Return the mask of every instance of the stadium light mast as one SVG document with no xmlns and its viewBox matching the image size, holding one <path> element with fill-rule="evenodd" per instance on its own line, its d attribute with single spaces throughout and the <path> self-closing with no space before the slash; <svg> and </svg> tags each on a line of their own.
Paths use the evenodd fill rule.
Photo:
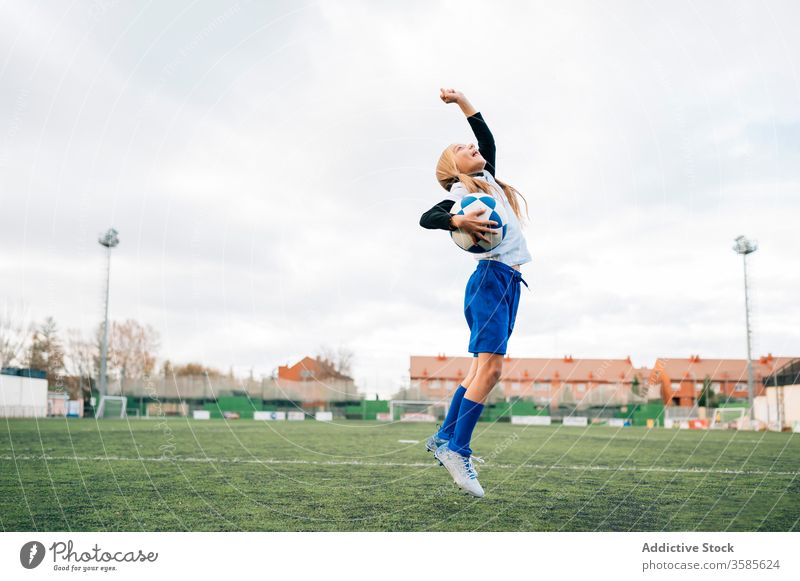
<svg viewBox="0 0 800 581">
<path fill-rule="evenodd" d="M 756 251 L 758 247 L 757 243 L 740 235 L 735 239 L 734 250 L 743 257 L 744 281 L 745 306 L 746 322 L 747 356 L 748 388 L 748 396 L 749 416 L 752 421 L 754 415 L 753 403 L 754 393 L 754 385 L 751 352 L 751 335 L 747 273 L 747 255 Z"/>
<path fill-rule="evenodd" d="M 106 395 L 107 389 L 107 366 L 108 344 L 108 323 L 109 301 L 110 271 L 111 249 L 115 247 L 119 244 L 118 233 L 114 228 L 111 228 L 98 239 L 99 244 L 106 248 L 107 258 L 107 273 L 105 295 L 105 313 L 103 334 L 103 338 L 101 346 L 100 373 L 98 390 L 100 396 Z"/>
</svg>

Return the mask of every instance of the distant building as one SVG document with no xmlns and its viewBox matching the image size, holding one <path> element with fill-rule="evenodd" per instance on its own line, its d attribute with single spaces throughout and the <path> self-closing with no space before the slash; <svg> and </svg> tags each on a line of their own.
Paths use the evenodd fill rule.
<svg viewBox="0 0 800 581">
<path fill-rule="evenodd" d="M 41 370 L 6 367 L 0 370 L 0 417 L 46 417 L 48 408 L 48 383 L 45 372 Z"/>
<path fill-rule="evenodd" d="M 347 375 L 337 371 L 332 363 L 324 359 L 307 356 L 292 366 L 280 366 L 272 389 L 265 393 L 265 399 L 292 399 L 322 406 L 325 402 L 338 401 L 350 401 L 363 399 L 363 394 L 359 393 L 353 379 Z"/>
<path fill-rule="evenodd" d="M 277 377 L 251 378 L 245 379 L 228 376 L 188 375 L 168 378 L 164 377 L 128 378 L 121 382 L 114 382 L 109 385 L 109 395 L 123 395 L 129 397 L 129 409 L 136 406 L 142 416 L 161 414 L 172 415 L 186 415 L 195 409 L 199 409 L 222 398 L 242 397 L 253 401 L 248 407 L 251 411 L 268 402 L 283 402 L 275 405 L 287 405 L 292 409 L 299 408 L 313 410 L 329 409 L 332 403 L 359 401 L 363 398 L 352 378 L 337 372 L 329 362 L 304 356 L 298 363 L 279 367 Z"/>
<path fill-rule="evenodd" d="M 789 362 L 785 363 L 768 376 L 763 378 L 762 382 L 765 387 L 776 386 L 800 385 L 800 358 L 792 358 Z"/>
<path fill-rule="evenodd" d="M 278 379 L 282 379 L 292 381 L 311 381 L 323 379 L 352 380 L 352 378 L 337 371 L 332 363 L 323 359 L 306 356 L 294 365 L 290 366 L 279 366 L 278 371 Z"/>
<path fill-rule="evenodd" d="M 712 393 L 716 394 L 722 401 L 734 399 L 748 399 L 748 376 L 746 359 L 705 359 L 696 354 L 686 358 L 677 359 L 669 358 L 658 358 L 649 376 L 650 382 L 660 386 L 661 396 L 665 405 L 688 407 L 696 405 L 705 381 L 710 381 Z M 764 379 L 769 377 L 794 360 L 789 357 L 775 357 L 770 354 L 753 360 L 754 397 L 764 394 Z"/>
<path fill-rule="evenodd" d="M 522 399 L 553 407 L 564 405 L 580 407 L 626 404 L 645 401 L 651 397 L 658 398 L 658 392 L 650 394 L 647 380 L 651 371 L 647 368 L 635 368 L 629 357 L 622 359 L 574 359 L 571 355 L 560 358 L 504 358 L 503 371 L 498 385 L 494 389 L 490 397 L 491 401 Z M 441 355 L 437 356 L 410 356 L 410 385 L 403 393 L 406 399 L 443 400 L 449 398 L 453 391 L 465 377 L 474 357 L 451 357 Z"/>
</svg>

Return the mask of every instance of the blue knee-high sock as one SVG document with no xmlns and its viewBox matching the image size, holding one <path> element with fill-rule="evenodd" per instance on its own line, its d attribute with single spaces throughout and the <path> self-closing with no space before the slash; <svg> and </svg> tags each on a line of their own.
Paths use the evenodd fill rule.
<svg viewBox="0 0 800 581">
<path fill-rule="evenodd" d="M 446 416 L 444 422 L 437 433 L 437 437 L 448 440 L 452 438 L 456 423 L 461 402 L 466 391 L 466 389 L 460 385 L 459 386 L 454 393 Z"/>
<path fill-rule="evenodd" d="M 464 397 L 463 396 L 459 410 L 459 414 L 456 423 L 453 438 L 449 440 L 448 447 L 451 450 L 467 457 L 471 455 L 472 451 L 469 445 L 474 428 L 483 410 L 484 405 Z"/>
</svg>

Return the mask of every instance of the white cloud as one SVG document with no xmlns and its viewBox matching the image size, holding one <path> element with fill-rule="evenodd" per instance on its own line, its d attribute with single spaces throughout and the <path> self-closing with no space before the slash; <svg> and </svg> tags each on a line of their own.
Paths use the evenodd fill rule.
<svg viewBox="0 0 800 581">
<path fill-rule="evenodd" d="M 123 239 L 114 256 L 112 316 L 138 317 L 162 331 L 162 356 L 267 372 L 326 344 L 348 344 L 356 350 L 356 375 L 368 390 L 390 392 L 407 369 L 409 353 L 465 353 L 469 334 L 462 312 L 463 286 L 475 261 L 456 250 L 445 233 L 421 230 L 418 215 L 443 196 L 433 177 L 433 165 L 444 144 L 473 139 L 460 111 L 437 100 L 440 85 L 462 88 L 484 114 L 498 141 L 498 174 L 526 194 L 534 221 L 526 232 L 534 260 L 524 271 L 535 292 L 524 292 L 510 353 L 535 356 L 631 356 L 641 365 L 660 355 L 738 356 L 743 353 L 741 266 L 730 247 L 739 232 L 759 239 L 763 248 L 752 257 L 757 350 L 796 354 L 800 312 L 792 299 L 799 280 L 790 267 L 797 248 L 790 224 L 800 205 L 798 43 L 792 28 L 799 9 L 791 2 L 651 6 L 634 2 L 581 6 L 420 1 L 405 3 L 185 3 L 131 8 L 121 3 L 2 7 L 0 83 L 0 184 L 2 191 L 3 296 L 25 297 L 38 317 L 53 313 L 63 326 L 93 326 L 99 317 L 103 261 L 95 236 L 113 224 Z"/>
</svg>

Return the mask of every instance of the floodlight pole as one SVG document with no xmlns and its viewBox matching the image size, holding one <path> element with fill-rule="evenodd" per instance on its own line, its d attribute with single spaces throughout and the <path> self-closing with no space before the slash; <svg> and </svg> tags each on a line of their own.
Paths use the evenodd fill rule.
<svg viewBox="0 0 800 581">
<path fill-rule="evenodd" d="M 749 418 L 754 419 L 754 383 L 751 350 L 751 333 L 749 311 L 749 298 L 747 276 L 747 255 L 756 251 L 758 246 L 756 242 L 747 239 L 741 235 L 735 239 L 735 244 L 733 248 L 736 252 L 742 255 L 743 260 L 744 282 L 745 305 L 746 325 L 747 355 L 748 389 L 748 396 Z"/>
<path fill-rule="evenodd" d="M 754 386 L 751 347 L 751 331 L 749 313 L 749 297 L 747 279 L 747 254 L 743 254 L 744 289 L 745 295 L 746 327 L 747 349 L 748 394 L 748 404 L 750 408 L 750 418 L 753 419 L 753 410 Z"/>
<path fill-rule="evenodd" d="M 102 236 L 97 241 L 106 248 L 107 260 L 105 298 L 105 311 L 103 331 L 103 337 L 101 346 L 100 373 L 98 389 L 99 395 L 102 396 L 107 394 L 107 366 L 108 344 L 108 329 L 109 323 L 108 319 L 109 307 L 110 271 L 111 249 L 117 246 L 119 242 L 116 229 L 111 228 Z"/>
</svg>

